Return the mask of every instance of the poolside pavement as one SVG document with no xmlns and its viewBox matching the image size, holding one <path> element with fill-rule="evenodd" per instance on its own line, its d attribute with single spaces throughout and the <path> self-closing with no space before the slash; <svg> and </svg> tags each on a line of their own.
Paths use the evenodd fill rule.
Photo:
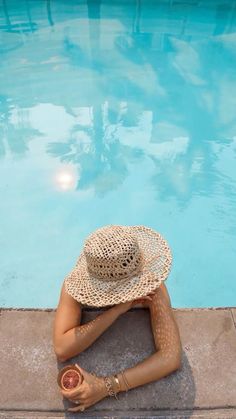
<svg viewBox="0 0 236 419">
<path fill-rule="evenodd" d="M 55 310 L 4 309 L 0 310 L 0 362 L 1 380 L 0 403 L 0 419 L 47 418 L 109 417 L 118 418 L 166 418 L 229 419 L 236 418 L 236 308 L 198 309 L 172 309 L 179 326 L 182 344 L 182 365 L 181 369 L 155 382 L 131 390 L 127 393 L 120 393 L 118 401 L 108 397 L 82 413 L 72 413 L 65 411 L 73 403 L 62 398 L 56 380 L 59 369 L 70 363 L 78 362 L 83 368 L 101 375 L 110 374 L 131 366 L 145 358 L 155 351 L 151 330 L 148 309 L 135 308 L 124 314 L 86 351 L 64 363 L 58 362 L 53 350 L 52 335 L 52 328 Z M 83 310 L 82 323 L 92 319 L 103 310 Z"/>
</svg>

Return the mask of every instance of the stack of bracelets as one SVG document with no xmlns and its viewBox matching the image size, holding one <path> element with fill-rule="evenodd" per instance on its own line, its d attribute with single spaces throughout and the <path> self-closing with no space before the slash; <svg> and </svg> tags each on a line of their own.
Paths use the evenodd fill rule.
<svg viewBox="0 0 236 419">
<path fill-rule="evenodd" d="M 117 394 L 120 390 L 121 388 L 119 380 L 117 374 L 115 375 L 103 377 L 107 390 L 107 391 L 110 396 L 114 396 L 117 400 Z M 121 371 L 121 374 L 123 378 L 124 383 L 126 387 L 126 392 L 131 388 L 126 379 L 124 371 Z M 118 387 L 118 391 L 115 390 L 116 386 L 117 383 Z"/>
</svg>

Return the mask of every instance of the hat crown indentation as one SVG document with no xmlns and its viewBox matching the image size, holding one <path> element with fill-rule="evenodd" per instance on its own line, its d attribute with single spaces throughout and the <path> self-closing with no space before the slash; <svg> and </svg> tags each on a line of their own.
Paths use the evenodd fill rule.
<svg viewBox="0 0 236 419">
<path fill-rule="evenodd" d="M 84 252 L 87 264 L 87 268 L 90 273 L 91 274 L 100 279 L 109 281 L 122 279 L 136 274 L 140 269 L 142 259 L 140 250 L 137 239 L 123 226 L 108 226 L 98 229 L 88 237 L 85 243 Z"/>
</svg>

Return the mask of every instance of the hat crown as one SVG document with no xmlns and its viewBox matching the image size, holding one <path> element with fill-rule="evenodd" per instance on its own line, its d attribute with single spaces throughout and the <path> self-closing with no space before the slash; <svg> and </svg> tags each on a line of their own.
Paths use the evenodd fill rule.
<svg viewBox="0 0 236 419">
<path fill-rule="evenodd" d="M 142 257 L 141 256 L 141 252 L 136 237 L 133 236 L 127 227 L 121 226 L 110 225 L 98 229 L 89 236 L 85 243 L 84 250 L 84 254 L 86 258 L 87 266 L 88 271 L 97 278 L 109 281 L 114 280 L 124 279 L 136 274 L 140 270 Z"/>
</svg>

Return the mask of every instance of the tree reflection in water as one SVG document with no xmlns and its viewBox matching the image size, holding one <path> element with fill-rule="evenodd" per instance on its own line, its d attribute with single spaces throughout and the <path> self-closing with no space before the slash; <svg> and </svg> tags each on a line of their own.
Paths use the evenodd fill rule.
<svg viewBox="0 0 236 419">
<path fill-rule="evenodd" d="M 71 163 L 77 166 L 79 173 L 79 180 L 76 189 L 85 190 L 92 187 L 98 196 L 104 196 L 107 192 L 118 188 L 123 182 L 128 174 L 128 166 L 131 161 L 136 162 L 140 160 L 143 156 L 143 151 L 137 148 L 122 145 L 118 137 L 118 124 L 114 125 L 103 123 L 103 115 L 101 106 L 93 109 L 92 121 L 93 119 L 92 127 L 88 126 L 86 127 L 77 125 L 71 130 L 68 142 L 51 142 L 48 146 L 48 151 L 52 156 L 59 157 L 62 162 Z"/>
<path fill-rule="evenodd" d="M 222 11 L 220 6 L 215 5 L 215 11 L 225 18 L 214 20 L 211 27 L 206 25 L 206 43 L 202 31 L 200 39 L 195 40 L 189 24 L 187 30 L 185 24 L 178 15 L 173 14 L 181 30 L 176 30 L 170 35 L 172 28 L 170 21 L 166 22 L 162 12 L 158 15 L 158 4 L 155 14 L 150 21 L 144 17 L 150 15 L 148 2 L 133 1 L 133 16 L 127 14 L 127 9 L 121 5 L 115 19 L 120 22 L 112 30 L 104 25 L 101 41 L 101 26 L 105 21 L 101 15 L 101 1 L 87 0 L 87 15 L 81 15 L 88 22 L 88 32 L 84 33 L 76 26 L 80 20 L 74 20 L 65 30 L 60 50 L 66 58 L 66 77 L 72 77 L 76 91 L 78 77 L 78 103 L 76 95 L 72 98 L 63 91 L 60 96 L 52 87 L 64 80 L 55 73 L 55 82 L 48 89 L 43 88 L 42 103 L 50 102 L 60 106 L 76 120 L 78 107 L 87 107 L 91 113 L 91 123 L 86 125 L 75 123 L 64 142 L 50 142 L 47 149 L 50 155 L 58 158 L 63 162 L 73 163 L 78 169 L 79 175 L 78 189 L 95 188 L 97 193 L 104 194 L 122 184 L 129 172 L 129 165 L 145 158 L 149 159 L 153 173 L 148 185 L 155 191 L 158 199 L 166 200 L 174 197 L 180 204 L 187 203 L 196 192 L 208 196 L 213 193 L 219 182 L 228 182 L 217 169 L 219 155 L 214 146 L 218 141 L 226 148 L 235 128 L 235 117 L 231 120 L 221 119 L 219 106 L 224 107 L 222 93 L 228 85 L 228 92 L 235 83 L 235 76 L 224 64 L 223 71 L 220 62 L 220 54 L 226 54 L 230 63 L 235 62 L 234 49 L 230 50 L 225 37 L 218 37 L 219 34 L 227 35 L 231 24 L 233 9 L 227 8 Z M 30 127 L 25 110 L 21 111 L 20 124 L 13 124 L 12 119 L 13 106 L 7 97 L 1 97 L 1 125 L 0 154 L 5 155 L 7 142 L 10 150 L 19 156 L 27 150 L 29 140 L 40 133 Z M 50 26 L 55 26 L 58 18 L 55 7 L 53 17 L 49 0 L 44 4 Z M 28 17 L 28 30 L 35 30 L 31 25 L 36 12 L 30 3 L 31 9 L 26 7 L 23 15 Z M 168 148 L 177 149 L 182 136 L 188 138 L 187 147 L 179 153 L 168 154 Z M 16 30 L 6 7 L 5 10 L 6 31 Z M 191 6 L 188 13 L 184 18 L 193 21 L 197 6 Z M 140 122 L 149 114 L 149 125 L 146 133 Z M 173 11 L 167 4 L 165 8 L 167 14 Z M 162 26 L 158 32 L 153 24 Z M 209 54 L 212 55 L 213 64 L 209 63 Z M 140 132 L 145 134 L 142 142 L 140 139 Z M 169 127 L 163 135 L 162 127 Z M 106 5 L 104 4 L 104 15 L 106 20 Z M 36 103 L 30 98 L 32 107 Z M 231 33 L 231 43 L 235 42 Z M 47 77 L 48 68 L 43 74 Z M 110 35 L 108 47 L 106 41 Z M 113 16 L 112 8 L 108 11 Z"/>
<path fill-rule="evenodd" d="M 27 110 L 20 109 L 16 109 L 11 103 L 10 99 L 5 96 L 0 96 L 0 157 L 4 157 L 8 149 L 14 156 L 23 156 L 28 150 L 28 145 L 29 141 L 38 136 L 42 135 L 38 130 L 31 127 L 29 121 L 28 114 Z M 13 121 L 13 111 L 17 111 L 18 121 L 16 122 Z"/>
</svg>

